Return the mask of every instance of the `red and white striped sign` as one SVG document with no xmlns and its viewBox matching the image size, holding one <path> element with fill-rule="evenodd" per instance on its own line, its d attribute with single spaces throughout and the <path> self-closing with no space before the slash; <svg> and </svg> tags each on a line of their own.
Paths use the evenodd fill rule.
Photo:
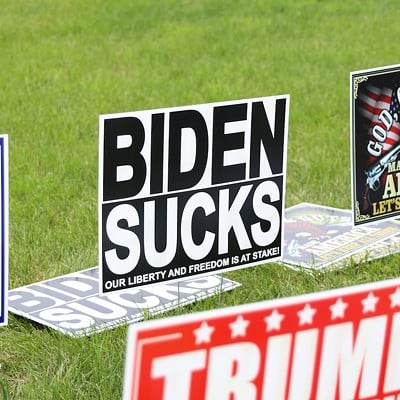
<svg viewBox="0 0 400 400">
<path fill-rule="evenodd" d="M 400 400 L 400 279 L 340 289 L 204 312 L 131 325 L 129 329 L 124 382 L 124 400 L 278 400 L 282 399 L 299 400 L 354 400 Z"/>
</svg>

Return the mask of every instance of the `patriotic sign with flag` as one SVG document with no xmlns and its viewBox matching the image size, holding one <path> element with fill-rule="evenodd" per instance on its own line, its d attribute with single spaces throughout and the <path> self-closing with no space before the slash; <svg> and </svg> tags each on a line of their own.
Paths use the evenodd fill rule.
<svg viewBox="0 0 400 400">
<path fill-rule="evenodd" d="M 399 110 L 400 84 L 400 66 L 392 66 L 381 69 L 377 69 L 355 72 L 351 74 L 351 122 L 352 156 L 352 187 L 354 224 L 360 224 L 383 218 L 393 218 L 398 216 L 400 212 L 400 192 L 396 173 L 400 170 L 400 165 L 396 164 L 400 156 L 400 114 Z"/>
<path fill-rule="evenodd" d="M 368 137 L 370 140 L 374 140 L 373 131 L 374 127 L 379 126 L 381 129 L 386 131 L 386 137 L 382 144 L 382 155 L 394 146 L 400 143 L 400 126 L 399 117 L 398 84 L 396 84 L 396 87 L 391 88 L 387 87 L 379 88 L 373 85 L 366 85 L 365 91 L 359 94 L 359 109 L 360 115 L 366 119 L 366 124 L 368 124 Z M 389 123 L 391 118 L 387 115 L 388 120 L 384 122 L 379 117 L 383 110 L 388 110 L 393 122 Z M 371 162 L 375 161 L 373 156 L 371 154 L 370 161 Z M 389 124 L 389 130 L 387 128 Z"/>
</svg>

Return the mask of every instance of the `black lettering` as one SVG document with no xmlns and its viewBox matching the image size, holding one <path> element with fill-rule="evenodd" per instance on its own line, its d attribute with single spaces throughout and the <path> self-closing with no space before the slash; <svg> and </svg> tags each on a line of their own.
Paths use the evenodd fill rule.
<svg viewBox="0 0 400 400">
<path fill-rule="evenodd" d="M 276 102 L 275 117 L 274 134 L 273 134 L 262 102 L 253 102 L 252 107 L 251 136 L 250 178 L 255 178 L 260 176 L 260 158 L 261 144 L 264 149 L 268 159 L 271 170 L 273 174 L 278 174 L 282 173 L 283 159 L 284 131 L 286 99 L 278 99 Z"/>
<path fill-rule="evenodd" d="M 212 162 L 212 184 L 216 184 L 236 181 L 245 179 L 246 164 L 244 163 L 229 165 L 224 165 L 224 152 L 244 148 L 244 132 L 237 132 L 225 134 L 225 123 L 246 120 L 247 116 L 247 103 L 240 104 L 214 107 L 213 126 L 213 139 Z"/>
<path fill-rule="evenodd" d="M 164 144 L 164 113 L 154 114 L 152 116 L 151 141 L 151 159 L 150 164 L 151 166 L 150 191 L 151 194 L 160 193 L 163 191 L 163 166 Z"/>
<path fill-rule="evenodd" d="M 185 189 L 195 186 L 200 180 L 203 175 L 206 166 L 208 154 L 208 135 L 206 123 L 201 113 L 195 110 L 185 110 L 170 113 L 169 133 L 168 188 L 169 191 Z M 184 128 L 190 128 L 194 131 L 196 143 L 195 156 L 194 164 L 191 170 L 181 172 L 181 167 L 182 151 L 188 151 L 188 149 L 182 149 L 182 132 Z"/>
<path fill-rule="evenodd" d="M 104 122 L 104 146 L 103 151 L 104 155 L 103 166 L 103 201 L 132 197 L 137 194 L 142 188 L 144 184 L 146 176 L 146 165 L 145 160 L 140 153 L 143 147 L 145 136 L 144 128 L 140 120 L 134 117 L 125 117 L 121 118 L 106 119 Z M 130 178 L 122 180 L 118 180 L 117 173 L 118 167 L 128 168 L 133 171 Z M 118 148 L 118 138 L 123 136 L 131 137 L 131 144 L 126 147 Z"/>
</svg>

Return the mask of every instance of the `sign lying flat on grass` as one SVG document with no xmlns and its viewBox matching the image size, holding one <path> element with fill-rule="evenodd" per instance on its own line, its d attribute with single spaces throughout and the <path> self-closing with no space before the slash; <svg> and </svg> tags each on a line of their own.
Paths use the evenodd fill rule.
<svg viewBox="0 0 400 400">
<path fill-rule="evenodd" d="M 7 301 L 8 293 L 8 199 L 9 195 L 8 188 L 8 135 L 0 135 L 0 326 L 7 325 L 8 319 L 8 305 Z"/>
<path fill-rule="evenodd" d="M 383 257 L 391 253 L 400 251 L 400 247 L 398 235 L 400 235 L 400 223 L 395 221 L 376 221 L 364 226 L 353 226 L 351 211 L 307 203 L 301 203 L 285 210 L 284 235 L 284 248 L 282 262 L 288 266 L 299 267 L 316 270 L 334 267 L 342 267 L 351 261 Z"/>
<path fill-rule="evenodd" d="M 282 400 L 395 400 L 400 398 L 400 280 L 394 280 L 289 298 L 239 306 L 143 323 L 129 326 L 124 387 L 124 400 L 150 399 L 155 400 Z"/>
<path fill-rule="evenodd" d="M 99 295 L 99 268 L 95 267 L 15 289 L 9 291 L 9 308 L 11 312 L 75 337 L 88 335 L 125 324 L 143 320 L 145 314 L 150 316 L 162 313 L 214 295 L 223 291 L 227 291 L 239 286 L 236 282 L 217 276 L 200 277 L 173 283 L 151 285 L 140 289 L 134 288 L 118 293 Z"/>
<path fill-rule="evenodd" d="M 282 211 L 284 206 L 289 95 L 236 101 L 100 116 L 99 251 L 101 274 L 101 292 L 108 292 L 144 285 L 225 271 L 263 263 L 280 257 L 282 246 Z"/>
<path fill-rule="evenodd" d="M 400 93 L 400 65 L 354 72 L 350 76 L 351 87 L 350 91 L 352 160 L 352 186 L 353 218 L 356 225 L 385 218 L 394 218 L 400 216 L 400 113 L 399 109 Z"/>
</svg>

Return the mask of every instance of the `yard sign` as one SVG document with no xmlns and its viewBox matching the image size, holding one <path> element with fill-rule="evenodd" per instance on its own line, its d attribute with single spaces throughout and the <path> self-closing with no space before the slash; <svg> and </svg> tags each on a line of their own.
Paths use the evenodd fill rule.
<svg viewBox="0 0 400 400">
<path fill-rule="evenodd" d="M 151 399 L 156 400 L 400 400 L 400 281 L 396 279 L 387 281 L 301 296 L 245 305 L 131 325 L 129 329 L 124 382 L 124 400 Z"/>
<path fill-rule="evenodd" d="M 400 75 L 400 65 L 353 72 L 350 76 L 351 137 L 352 149 L 352 182 L 353 218 L 356 225 L 370 222 L 376 220 L 399 217 L 400 213 Z"/>
<path fill-rule="evenodd" d="M 8 294 L 8 300 L 9 311 L 64 333 L 73 337 L 88 336 L 97 332 L 140 321 L 147 317 L 157 315 L 184 306 L 238 287 L 239 283 L 217 275 L 188 279 L 184 281 L 153 285 L 148 285 L 142 288 L 132 288 L 127 290 L 105 294 L 99 294 L 99 267 L 94 267 L 85 270 L 57 277 L 10 290 Z"/>
<path fill-rule="evenodd" d="M 106 292 L 208 274 L 212 274 L 253 265 L 280 258 L 282 253 L 282 211 L 284 206 L 289 95 L 278 96 L 100 116 L 99 221 L 99 258 L 101 274 L 101 291 Z"/>
</svg>

